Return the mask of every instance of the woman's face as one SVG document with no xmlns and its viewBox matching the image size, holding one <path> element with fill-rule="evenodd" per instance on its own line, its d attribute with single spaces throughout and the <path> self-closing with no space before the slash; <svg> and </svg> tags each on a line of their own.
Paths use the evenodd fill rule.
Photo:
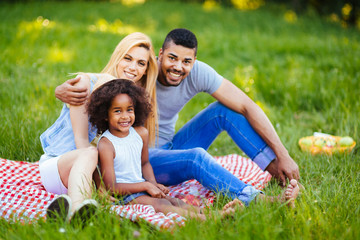
<svg viewBox="0 0 360 240">
<path fill-rule="evenodd" d="M 119 78 L 128 79 L 134 82 L 136 82 L 141 79 L 146 72 L 148 64 L 150 53 L 149 55 L 149 50 L 143 47 L 136 46 L 132 48 L 131 48 L 120 61 L 117 67 L 117 71 L 118 75 Z"/>
</svg>

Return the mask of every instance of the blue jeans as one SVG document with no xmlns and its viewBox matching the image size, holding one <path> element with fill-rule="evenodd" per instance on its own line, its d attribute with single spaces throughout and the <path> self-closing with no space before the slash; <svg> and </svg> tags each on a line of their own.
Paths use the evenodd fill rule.
<svg viewBox="0 0 360 240">
<path fill-rule="evenodd" d="M 157 181 L 165 185 L 174 185 L 190 179 L 195 179 L 208 188 L 214 191 L 228 196 L 232 198 L 238 198 L 247 205 L 259 192 L 259 191 L 241 181 L 215 161 L 215 160 L 206 150 L 220 133 L 225 129 L 237 145 L 252 159 L 263 169 L 276 157 L 274 153 L 254 130 L 244 116 L 232 110 L 217 102 L 211 104 L 205 109 L 198 114 L 177 132 L 172 141 L 158 148 L 153 148 L 149 149 L 149 159 L 154 171 L 155 176 Z"/>
</svg>

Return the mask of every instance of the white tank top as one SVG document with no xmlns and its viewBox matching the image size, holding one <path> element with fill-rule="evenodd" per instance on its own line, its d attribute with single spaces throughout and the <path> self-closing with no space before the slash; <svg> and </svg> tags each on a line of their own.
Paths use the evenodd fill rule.
<svg viewBox="0 0 360 240">
<path fill-rule="evenodd" d="M 120 138 L 111 134 L 108 130 L 103 133 L 99 140 L 105 136 L 113 145 L 115 150 L 114 167 L 115 174 L 117 183 L 136 183 L 145 181 L 142 176 L 141 161 L 141 157 L 143 142 L 141 137 L 136 131 L 132 126 L 129 131 L 129 135 L 123 138 Z"/>
</svg>

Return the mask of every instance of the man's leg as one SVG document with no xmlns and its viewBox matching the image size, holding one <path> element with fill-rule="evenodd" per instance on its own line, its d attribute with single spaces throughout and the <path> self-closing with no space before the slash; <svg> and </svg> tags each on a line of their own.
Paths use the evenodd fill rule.
<svg viewBox="0 0 360 240">
<path fill-rule="evenodd" d="M 174 137 L 172 144 L 173 144 L 173 149 L 186 149 L 200 147 L 208 149 L 211 144 L 220 133 L 225 130 L 241 150 L 264 170 L 271 161 L 276 157 L 274 153 L 264 141 L 255 131 L 244 116 L 226 107 L 218 102 L 216 102 L 211 104 L 205 109 L 199 113 L 179 130 Z"/>
<path fill-rule="evenodd" d="M 217 163 L 213 157 L 202 148 L 195 148 L 183 150 L 175 150 L 157 149 L 151 148 L 149 151 L 149 159 L 154 171 L 157 182 L 166 185 L 174 185 L 194 178 L 204 186 L 216 192 L 225 194 L 233 199 L 237 198 L 244 202 L 246 205 L 260 192 L 253 187 L 246 184 L 237 178 L 227 170 Z"/>
</svg>

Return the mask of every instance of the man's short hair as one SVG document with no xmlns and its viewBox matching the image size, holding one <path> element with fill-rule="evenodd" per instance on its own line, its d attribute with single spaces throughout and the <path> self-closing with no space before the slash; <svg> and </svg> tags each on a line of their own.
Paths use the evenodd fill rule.
<svg viewBox="0 0 360 240">
<path fill-rule="evenodd" d="M 195 49 L 195 55 L 196 57 L 197 49 L 197 39 L 194 33 L 193 33 L 189 30 L 182 28 L 176 28 L 178 29 L 174 29 L 168 33 L 166 37 L 162 46 L 162 49 L 165 50 L 168 46 L 169 43 L 172 42 L 176 44 L 176 45 L 180 45 L 187 48 Z"/>
</svg>

